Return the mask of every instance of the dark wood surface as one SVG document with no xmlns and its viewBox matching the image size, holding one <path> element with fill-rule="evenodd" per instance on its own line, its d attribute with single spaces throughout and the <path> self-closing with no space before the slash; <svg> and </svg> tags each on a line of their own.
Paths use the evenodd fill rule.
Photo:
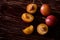
<svg viewBox="0 0 60 40">
<path fill-rule="evenodd" d="M 58 40 L 59 40 L 60 32 L 60 1 L 58 0 L 35 0 L 35 2 L 38 6 L 37 12 L 33 15 L 35 18 L 33 22 L 31 23 L 26 23 L 21 20 L 21 15 L 25 12 L 27 12 L 26 9 L 27 4 L 32 3 L 32 0 L 0 0 L 0 40 L 55 40 L 56 37 L 57 39 Z M 47 3 L 51 6 L 52 12 L 51 11 L 52 15 L 56 16 L 58 21 L 57 21 L 56 25 L 52 26 L 54 27 L 49 27 L 49 32 L 45 35 L 41 36 L 43 35 L 39 35 L 36 31 L 36 28 L 38 24 L 43 22 L 45 21 L 41 18 L 45 16 L 42 16 L 39 10 L 41 6 L 41 5 L 45 3 Z M 24 35 L 22 31 L 23 27 L 24 29 L 26 25 L 27 26 L 32 25 L 30 24 L 34 25 L 35 30 L 34 31 L 31 35 Z M 41 3 L 42 1 L 42 4 Z"/>
</svg>

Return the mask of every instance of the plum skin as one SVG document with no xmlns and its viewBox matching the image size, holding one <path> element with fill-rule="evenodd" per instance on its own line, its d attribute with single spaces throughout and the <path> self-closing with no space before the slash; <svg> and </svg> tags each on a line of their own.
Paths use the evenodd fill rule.
<svg viewBox="0 0 60 40">
<path fill-rule="evenodd" d="M 45 20 L 46 24 L 49 26 L 53 26 L 56 22 L 56 17 L 52 15 L 49 15 Z"/>
<path fill-rule="evenodd" d="M 43 4 L 40 9 L 40 11 L 42 15 L 46 16 L 50 15 L 51 9 L 51 7 L 47 4 Z"/>
</svg>

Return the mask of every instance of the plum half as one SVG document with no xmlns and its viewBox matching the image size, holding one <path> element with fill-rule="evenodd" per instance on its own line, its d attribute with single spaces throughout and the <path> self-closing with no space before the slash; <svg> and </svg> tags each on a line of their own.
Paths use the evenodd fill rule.
<svg viewBox="0 0 60 40">
<path fill-rule="evenodd" d="M 48 26 L 46 24 L 42 23 L 38 25 L 37 28 L 37 32 L 41 35 L 45 35 L 48 31 Z"/>
</svg>

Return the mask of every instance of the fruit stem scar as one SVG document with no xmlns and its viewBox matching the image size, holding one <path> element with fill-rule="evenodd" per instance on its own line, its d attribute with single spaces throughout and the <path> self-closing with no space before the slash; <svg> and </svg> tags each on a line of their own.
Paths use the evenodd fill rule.
<svg viewBox="0 0 60 40">
<path fill-rule="evenodd" d="M 42 19 L 45 19 L 45 17 L 42 17 Z"/>
<path fill-rule="evenodd" d="M 40 0 L 37 0 L 41 2 L 40 3 L 42 6 L 43 2 Z"/>
<path fill-rule="evenodd" d="M 33 0 L 33 4 L 35 1 L 36 0 Z"/>
</svg>

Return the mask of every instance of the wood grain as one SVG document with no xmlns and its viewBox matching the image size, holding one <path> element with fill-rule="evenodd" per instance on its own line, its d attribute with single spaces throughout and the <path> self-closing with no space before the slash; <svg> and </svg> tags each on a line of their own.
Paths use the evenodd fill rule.
<svg viewBox="0 0 60 40">
<path fill-rule="evenodd" d="M 60 34 L 60 1 L 56 0 L 48 0 L 50 1 L 46 0 L 35 0 L 35 2 L 38 6 L 37 12 L 33 15 L 35 18 L 33 22 L 31 23 L 26 23 L 21 20 L 21 16 L 25 11 L 26 13 L 26 8 L 27 4 L 32 3 L 32 0 L 0 0 L 0 40 L 54 40 L 56 39 L 54 38 L 59 38 Z M 58 21 L 57 22 L 57 23 L 54 27 L 50 28 L 49 27 L 49 32 L 45 35 L 44 36 L 40 35 L 36 32 L 36 28 L 39 23 L 43 22 L 45 21 L 41 18 L 43 17 L 45 17 L 41 15 L 39 10 L 40 10 L 41 5 L 44 4 L 45 3 L 51 4 L 50 5 L 52 9 L 52 15 L 55 15 L 56 16 Z M 34 31 L 31 35 L 24 35 L 22 31 L 22 29 L 23 29 L 27 26 L 32 25 L 30 24 L 34 25 L 35 30 Z M 58 40 L 59 39 L 57 39 L 57 40 Z M 42 4 L 41 4 L 41 3 L 42 3 Z"/>
</svg>

